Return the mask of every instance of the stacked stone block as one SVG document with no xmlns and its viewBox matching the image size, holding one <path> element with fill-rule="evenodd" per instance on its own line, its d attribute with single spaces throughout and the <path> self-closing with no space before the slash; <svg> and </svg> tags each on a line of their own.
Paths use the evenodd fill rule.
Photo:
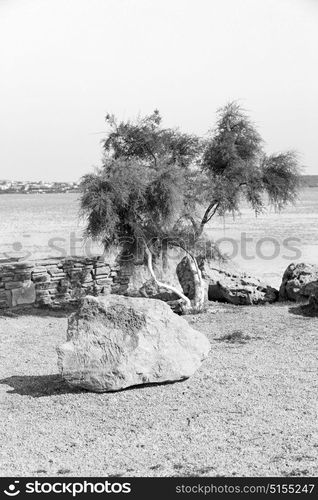
<svg viewBox="0 0 318 500">
<path fill-rule="evenodd" d="M 0 265 L 0 308 L 5 308 L 12 307 L 22 304 L 34 303 L 35 299 L 35 289 L 31 279 L 31 271 L 34 265 L 28 262 L 23 263 L 19 262 L 15 263 L 9 263 Z"/>
<path fill-rule="evenodd" d="M 64 306 L 77 303 L 80 298 L 88 294 L 95 295 L 114 293 L 123 294 L 128 290 L 129 276 L 121 272 L 119 266 L 106 263 L 100 258 L 69 257 L 62 259 L 45 259 L 35 262 L 9 262 L 0 264 L 0 309 L 9 308 L 25 304 L 31 304 L 40 307 L 60 308 Z"/>
</svg>

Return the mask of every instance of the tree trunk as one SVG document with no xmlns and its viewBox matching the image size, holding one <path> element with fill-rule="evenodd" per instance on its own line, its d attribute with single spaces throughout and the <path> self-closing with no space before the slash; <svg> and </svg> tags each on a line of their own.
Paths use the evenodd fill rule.
<svg viewBox="0 0 318 500">
<path fill-rule="evenodd" d="M 147 256 L 147 265 L 150 273 L 157 285 L 167 289 L 168 290 L 172 291 L 176 294 L 183 300 L 184 304 L 183 308 L 184 312 L 190 312 L 192 307 L 190 299 L 184 295 L 184 294 L 174 287 L 165 283 L 159 281 L 156 276 L 153 269 L 152 260 L 152 254 L 146 244 L 145 245 L 145 249 Z"/>
<path fill-rule="evenodd" d="M 145 250 L 147 257 L 147 266 L 150 273 L 157 285 L 173 292 L 181 298 L 183 302 L 182 309 L 184 314 L 194 314 L 202 312 L 205 306 L 206 300 L 206 294 L 205 285 L 196 257 L 188 252 L 186 257 L 187 257 L 189 268 L 192 274 L 193 282 L 193 292 L 190 298 L 176 288 L 168 284 L 162 282 L 158 280 L 153 269 L 152 254 L 145 242 Z"/>
</svg>

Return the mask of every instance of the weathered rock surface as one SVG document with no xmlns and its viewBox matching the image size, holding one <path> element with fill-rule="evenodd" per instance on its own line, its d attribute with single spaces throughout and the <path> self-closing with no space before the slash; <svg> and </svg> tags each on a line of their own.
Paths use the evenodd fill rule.
<svg viewBox="0 0 318 500">
<path fill-rule="evenodd" d="M 165 287 L 160 286 L 152 279 L 150 279 L 145 282 L 136 293 L 129 296 L 142 297 L 160 300 L 166 302 L 170 307 L 173 312 L 181 315 L 183 312 L 183 301 L 178 294 L 170 290 Z M 180 285 L 176 288 L 181 290 Z"/>
<path fill-rule="evenodd" d="M 24 282 L 21 287 L 16 289 L 12 289 L 12 305 L 13 307 L 18 305 L 27 304 L 32 304 L 34 303 L 36 298 L 35 287 L 34 282 L 33 284 L 30 280 L 29 282 Z"/>
<path fill-rule="evenodd" d="M 293 263 L 288 266 L 282 278 L 282 283 L 280 287 L 279 296 L 280 300 L 299 301 L 297 302 L 307 301 L 312 294 L 314 294 L 317 288 L 318 274 L 318 266 L 313 264 L 300 263 L 298 264 Z"/>
<path fill-rule="evenodd" d="M 191 300 L 193 300 L 195 296 L 195 284 L 194 280 L 193 273 L 189 265 L 188 257 L 184 257 L 177 266 L 176 271 L 179 281 L 182 287 L 183 293 Z M 208 297 L 208 283 L 204 276 L 203 269 L 203 261 L 200 259 L 198 259 L 198 265 L 202 273 L 203 283 L 204 287 L 205 301 Z"/>
<path fill-rule="evenodd" d="M 253 277 L 245 273 L 235 273 L 230 270 L 222 269 L 218 267 L 214 267 L 213 263 L 203 260 L 198 262 L 202 273 L 203 280 L 207 283 L 207 290 L 208 300 L 215 301 L 225 302 L 237 305 L 245 305 L 269 303 L 275 302 L 278 298 L 278 291 L 267 284 L 262 282 L 259 278 Z M 185 259 L 177 266 L 177 271 L 179 279 L 185 294 L 191 299 L 194 295 L 192 275 L 186 263 Z"/>
<path fill-rule="evenodd" d="M 161 300 L 166 302 L 171 301 L 177 300 L 180 298 L 177 294 L 170 290 L 164 287 L 158 285 L 153 279 L 148 279 L 142 286 L 138 291 L 138 296 L 147 298 L 151 298 Z"/>
<path fill-rule="evenodd" d="M 61 374 L 70 385 L 98 392 L 119 390 L 132 386 L 153 383 L 171 382 L 188 378 L 196 371 L 207 356 L 210 348 L 209 342 L 205 336 L 191 327 L 186 320 L 175 315 L 163 301 L 110 295 L 102 297 L 87 296 L 82 302 L 80 308 L 69 319 L 67 335 L 67 342 L 57 348 L 58 356 L 58 366 Z"/>
<path fill-rule="evenodd" d="M 246 273 L 234 274 L 229 274 L 225 272 L 215 271 L 215 277 L 210 276 L 209 281 L 208 296 L 209 300 L 214 300 L 231 303 L 237 305 L 246 305 L 272 303 L 278 300 L 278 290 L 263 282 L 258 278 L 251 276 Z"/>
</svg>

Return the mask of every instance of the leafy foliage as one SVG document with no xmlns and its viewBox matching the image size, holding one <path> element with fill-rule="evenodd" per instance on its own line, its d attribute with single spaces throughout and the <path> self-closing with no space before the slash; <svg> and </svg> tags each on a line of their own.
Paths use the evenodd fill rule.
<svg viewBox="0 0 318 500">
<path fill-rule="evenodd" d="M 201 238 L 206 225 L 215 214 L 233 213 L 238 212 L 241 201 L 244 197 L 257 213 L 264 210 L 264 195 L 278 209 L 295 200 L 299 184 L 299 168 L 297 155 L 291 151 L 266 156 L 263 150 L 263 141 L 251 120 L 236 103 L 229 103 L 218 111 L 218 119 L 215 129 L 206 141 L 175 129 L 166 129 L 161 126 L 161 117 L 157 109 L 150 115 L 133 122 L 117 122 L 113 115 L 106 115 L 106 121 L 110 130 L 103 144 L 104 154 L 102 167 L 94 172 L 83 177 L 81 205 L 83 213 L 87 219 L 87 235 L 102 240 L 105 246 L 118 243 L 124 238 L 141 238 L 144 243 L 150 242 L 154 249 L 157 241 L 164 240 L 184 248 L 185 242 L 193 248 Z"/>
<path fill-rule="evenodd" d="M 270 203 L 280 210 L 288 203 L 294 202 L 297 197 L 298 190 L 300 186 L 300 178 L 297 152 L 289 151 L 285 153 L 273 154 L 269 156 L 264 156 L 261 164 L 263 185 L 265 190 L 268 195 Z"/>
<path fill-rule="evenodd" d="M 114 158 L 136 158 L 141 161 L 152 162 L 155 167 L 159 158 L 165 157 L 170 164 L 176 163 L 186 168 L 192 161 L 199 151 L 200 147 L 200 141 L 196 136 L 188 134 L 182 133 L 176 129 L 167 129 L 159 128 L 162 120 L 158 110 L 155 110 L 152 114 L 138 120 L 134 123 L 129 121 L 118 123 L 113 115 L 106 115 L 106 121 L 112 129 L 103 144 L 104 151 Z"/>
<path fill-rule="evenodd" d="M 263 150 L 263 141 L 254 125 L 248 117 L 234 101 L 218 111 L 218 119 L 216 128 L 208 141 L 204 152 L 202 166 L 206 176 L 206 182 L 205 197 L 211 200 L 210 205 L 217 208 L 217 212 L 221 214 L 228 212 L 234 213 L 239 211 L 240 203 L 244 197 L 257 213 L 264 211 L 265 195 L 268 196 L 269 203 L 279 210 L 284 207 L 287 203 L 295 201 L 299 184 L 299 175 L 300 171 L 297 156 L 293 151 L 266 156 Z M 208 210 L 207 214 L 209 219 L 211 210 Z"/>
</svg>

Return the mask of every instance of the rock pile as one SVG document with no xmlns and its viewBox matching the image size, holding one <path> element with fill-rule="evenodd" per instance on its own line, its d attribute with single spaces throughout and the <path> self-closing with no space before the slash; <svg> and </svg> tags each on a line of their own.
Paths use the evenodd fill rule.
<svg viewBox="0 0 318 500">
<path fill-rule="evenodd" d="M 269 303 L 275 302 L 278 298 L 278 291 L 267 284 L 262 282 L 259 278 L 253 277 L 246 273 L 236 273 L 223 269 L 217 268 L 205 260 L 202 260 L 199 264 L 205 284 L 206 282 L 208 299 L 212 301 L 216 301 L 225 302 L 237 305 L 245 305 Z M 183 259 L 178 265 L 177 270 L 178 277 L 185 294 L 191 299 L 194 297 L 194 286 L 192 274 L 187 263 L 187 259 Z"/>
</svg>

